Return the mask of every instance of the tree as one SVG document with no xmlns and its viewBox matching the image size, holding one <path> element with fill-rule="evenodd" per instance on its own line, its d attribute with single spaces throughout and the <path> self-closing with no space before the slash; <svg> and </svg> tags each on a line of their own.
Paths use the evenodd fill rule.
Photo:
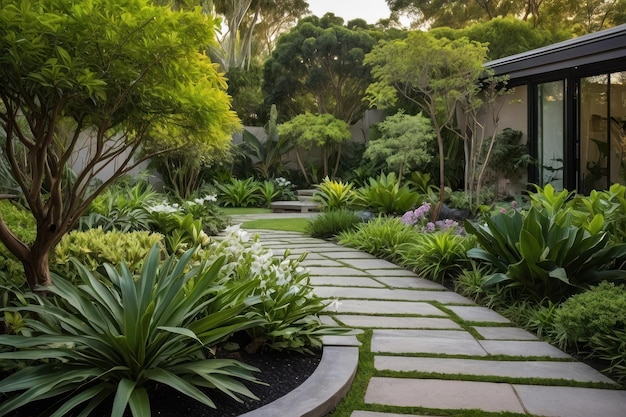
<svg viewBox="0 0 626 417">
<path fill-rule="evenodd" d="M 279 1 L 267 0 L 210 0 L 204 4 L 207 13 L 223 15 L 226 26 L 226 30 L 219 40 L 219 45 L 215 45 L 210 51 L 211 58 L 220 64 L 226 73 L 232 68 L 243 68 L 248 69 L 255 56 L 261 57 L 269 56 L 273 48 L 273 43 L 279 34 L 294 24 L 300 17 L 308 12 L 308 3 L 303 0 L 283 0 Z M 254 53 L 255 45 L 257 50 L 255 55 Z"/>
<path fill-rule="evenodd" d="M 400 112 L 394 115 L 387 117 L 384 121 L 377 124 L 377 128 L 381 133 L 381 137 L 370 141 L 363 156 L 373 160 L 384 159 L 390 168 L 398 172 L 398 182 L 401 182 L 405 171 L 413 169 L 429 161 L 432 157 L 428 153 L 429 144 L 434 138 L 434 133 L 429 119 L 420 114 L 413 116 Z"/>
<path fill-rule="evenodd" d="M 94 0 L 89 2 L 33 0 L 29 2 L 0 2 L 0 130 L 5 136 L 4 153 L 37 224 L 37 233 L 34 243 L 29 246 L 19 240 L 0 217 L 0 240 L 23 263 L 29 287 L 51 284 L 47 256 L 65 234 L 73 227 L 93 199 L 118 177 L 128 172 L 149 154 L 137 159 L 132 158 L 154 129 L 175 126 L 182 134 L 170 139 L 172 148 L 184 147 L 188 143 L 203 143 L 216 149 L 227 148 L 232 132 L 240 127 L 236 115 L 230 110 L 225 81 L 214 66 L 201 51 L 213 43 L 217 20 L 197 12 L 174 12 L 167 8 L 151 6 L 146 0 Z M 116 168 L 111 177 L 94 187 L 91 181 L 108 166 Z M 74 176 L 64 175 L 70 165 L 79 160 Z"/>
<path fill-rule="evenodd" d="M 444 131 L 454 132 L 465 139 L 469 135 L 464 123 L 459 130 L 457 119 L 457 111 L 467 115 L 472 109 L 480 108 L 481 103 L 476 99 L 480 88 L 479 81 L 485 74 L 483 63 L 486 57 L 487 49 L 485 45 L 462 38 L 457 40 L 438 39 L 424 32 L 411 32 L 406 39 L 379 43 L 366 58 L 365 62 L 373 66 L 372 73 L 376 81 L 368 89 L 368 94 L 372 103 L 382 108 L 391 105 L 397 100 L 398 94 L 419 106 L 430 119 L 436 134 L 439 154 L 439 173 L 440 201 L 433 213 L 433 217 L 437 217 L 444 198 Z"/>
<path fill-rule="evenodd" d="M 366 108 L 363 98 L 366 90 L 371 81 L 370 71 L 363 63 L 364 56 L 371 50 L 376 41 L 367 31 L 359 28 L 352 30 L 342 26 L 343 20 L 329 13 L 324 18 L 310 17 L 302 20 L 289 33 L 281 35 L 271 58 L 266 62 L 264 70 L 264 91 L 266 98 L 266 105 L 276 104 L 281 115 L 287 119 L 306 112 L 329 113 L 350 125 L 361 118 Z"/>
<path fill-rule="evenodd" d="M 341 156 L 341 147 L 342 143 L 346 142 L 352 137 L 347 123 L 334 117 L 332 114 L 325 114 L 315 115 L 310 113 L 306 113 L 295 117 L 289 121 L 279 125 L 278 130 L 279 136 L 289 139 L 294 143 L 296 150 L 296 157 L 298 165 L 306 181 L 310 184 L 317 179 L 308 176 L 302 157 L 302 150 L 310 151 L 315 145 L 321 148 L 322 152 L 322 157 L 323 177 L 329 177 L 330 167 L 330 158 L 331 154 L 335 154 L 335 163 L 332 173 L 333 178 L 336 174 Z"/>
</svg>

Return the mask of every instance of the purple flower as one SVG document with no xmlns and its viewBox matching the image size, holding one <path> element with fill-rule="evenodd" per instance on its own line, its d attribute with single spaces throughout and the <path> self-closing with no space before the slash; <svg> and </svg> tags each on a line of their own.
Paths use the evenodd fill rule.
<svg viewBox="0 0 626 417">
<path fill-rule="evenodd" d="M 435 224 L 432 222 L 428 222 L 425 230 L 428 232 L 433 232 L 435 229 Z"/>
<path fill-rule="evenodd" d="M 507 212 L 505 208 L 504 207 L 500 209 L 500 213 L 502 214 L 506 214 L 506 212 Z"/>
</svg>

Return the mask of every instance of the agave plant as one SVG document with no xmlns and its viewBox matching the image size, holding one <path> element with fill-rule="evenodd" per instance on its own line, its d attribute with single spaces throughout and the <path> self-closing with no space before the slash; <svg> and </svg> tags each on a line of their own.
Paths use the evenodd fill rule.
<svg viewBox="0 0 626 417">
<path fill-rule="evenodd" d="M 585 227 L 573 225 L 574 214 L 560 213 L 533 207 L 524 216 L 517 211 L 511 216 L 502 213 L 486 220 L 486 225 L 475 225 L 468 221 L 464 222 L 467 232 L 475 235 L 480 247 L 468 250 L 468 256 L 492 264 L 498 271 L 486 280 L 485 285 L 492 285 L 503 283 L 539 300 L 546 298 L 556 302 L 574 293 L 605 280 L 626 278 L 626 271 L 610 268 L 615 259 L 626 255 L 626 244 L 609 246 L 609 235 L 602 230 L 603 216 L 598 214 Z"/>
<path fill-rule="evenodd" d="M 33 401 L 54 399 L 45 415 L 59 417 L 80 408 L 79 416 L 87 416 L 106 399 L 114 396 L 111 417 L 121 417 L 128 406 L 134 417 L 151 416 L 147 386 L 150 382 L 166 385 L 211 407 L 217 406 L 201 388 L 215 388 L 236 399 L 241 395 L 256 398 L 238 378 L 255 382 L 253 368 L 234 360 L 214 359 L 206 347 L 211 346 L 233 333 L 257 325 L 258 321 L 242 314 L 254 283 L 231 287 L 229 293 L 221 294 L 215 285 L 224 259 L 219 259 L 209 267 L 200 265 L 189 269 L 192 251 L 187 252 L 178 260 L 172 256 L 161 266 L 159 249 L 155 246 L 147 257 L 138 280 L 123 264 L 119 269 L 105 263 L 106 277 L 93 273 L 78 263 L 82 284 L 76 287 L 57 275 L 53 277 L 54 285 L 48 288 L 48 298 L 29 293 L 27 306 L 3 308 L 4 312 L 30 313 L 26 321 L 32 335 L 0 335 L 0 345 L 12 347 L 14 351 L 0 353 L 0 359 L 33 361 L 32 365 L 16 372 L 0 381 L 0 394 L 9 396 L 0 405 L 0 416 Z M 225 295 L 229 302 L 222 302 Z"/>
</svg>

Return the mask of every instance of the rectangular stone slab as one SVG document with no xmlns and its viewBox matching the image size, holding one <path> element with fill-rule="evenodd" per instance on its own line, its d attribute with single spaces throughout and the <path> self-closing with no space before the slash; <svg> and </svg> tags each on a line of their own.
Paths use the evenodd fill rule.
<svg viewBox="0 0 626 417">
<path fill-rule="evenodd" d="M 446 317 L 445 313 L 428 303 L 414 302 L 390 301 L 354 300 L 343 299 L 339 299 L 337 304 L 327 306 L 325 310 L 330 313 L 336 312 L 343 313 L 378 314 L 384 315 L 389 314 L 431 316 Z"/>
<path fill-rule="evenodd" d="M 479 375 L 518 378 L 536 378 L 572 380 L 582 382 L 600 382 L 613 383 L 613 381 L 587 365 L 576 362 L 521 361 L 498 361 L 467 359 L 411 357 L 383 356 L 375 356 L 375 366 L 377 370 L 387 370 L 403 372 L 427 372 L 445 374 Z"/>
<path fill-rule="evenodd" d="M 316 287 L 331 286 L 341 286 L 354 288 L 357 287 L 364 287 L 385 288 L 382 284 L 371 278 L 363 276 L 364 277 L 330 276 L 312 276 L 310 279 L 310 284 Z"/>
<path fill-rule="evenodd" d="M 450 306 L 448 308 L 463 320 L 471 322 L 483 322 L 506 323 L 510 323 L 510 321 L 504 317 L 490 309 L 485 307 L 475 306 Z"/>
<path fill-rule="evenodd" d="M 400 317 L 371 316 L 361 315 L 335 315 L 334 318 L 340 321 L 349 327 L 379 328 L 394 329 L 458 329 L 462 328 L 452 320 L 445 318 Z"/>
<path fill-rule="evenodd" d="M 481 340 L 479 342 L 484 349 L 491 355 L 524 356 L 522 357 L 545 356 L 555 358 L 572 359 L 572 357 L 555 347 L 543 341 L 510 341 L 488 340 Z"/>
<path fill-rule="evenodd" d="M 413 277 L 397 277 L 389 276 L 373 275 L 375 279 L 381 282 L 390 287 L 399 288 L 425 289 L 446 290 L 446 288 L 439 284 L 432 281 L 421 278 Z M 367 271 L 371 273 L 371 271 Z"/>
<path fill-rule="evenodd" d="M 570 417 L 626 417 L 626 391 L 595 389 L 588 388 L 541 386 L 515 385 L 513 386 L 527 410 L 530 414 L 551 417 L 565 416 Z"/>
<path fill-rule="evenodd" d="M 485 356 L 488 354 L 475 339 L 472 335 L 465 331 L 443 330 L 374 330 L 371 345 L 371 352 L 400 353 L 454 354 L 459 355 Z"/>
<path fill-rule="evenodd" d="M 472 301 L 456 293 L 449 291 L 425 291 L 413 290 L 377 288 L 355 288 L 343 287 L 339 288 L 323 287 L 316 287 L 314 290 L 315 294 L 323 298 L 335 297 L 344 298 L 378 299 L 387 300 L 422 301 L 437 301 L 446 304 L 467 304 L 472 303 Z"/>
<path fill-rule="evenodd" d="M 429 379 L 385 378 L 375 377 L 370 380 L 365 397 L 365 403 L 405 407 L 421 407 L 437 409 L 478 409 L 491 412 L 500 412 L 505 411 L 521 413 L 526 413 L 518 400 L 515 392 L 510 384 L 462 381 L 453 381 Z"/>
</svg>

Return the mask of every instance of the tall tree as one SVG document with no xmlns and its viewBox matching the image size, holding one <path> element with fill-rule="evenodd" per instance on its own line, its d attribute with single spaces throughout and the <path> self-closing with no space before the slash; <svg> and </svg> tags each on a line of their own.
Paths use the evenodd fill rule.
<svg viewBox="0 0 626 417">
<path fill-rule="evenodd" d="M 204 0 L 203 5 L 209 13 L 217 14 L 224 17 L 226 29 L 223 35 L 219 39 L 220 45 L 211 49 L 210 55 L 214 61 L 219 63 L 225 72 L 233 68 L 248 68 L 254 58 L 255 46 L 258 57 L 267 57 L 273 48 L 273 41 L 277 35 L 292 26 L 302 16 L 308 12 L 308 3 L 304 0 L 283 0 L 279 1 L 267 0 Z"/>
<path fill-rule="evenodd" d="M 600 30 L 604 28 L 624 23 L 621 12 L 626 8 L 625 0 L 478 0 L 469 2 L 462 0 L 386 0 L 393 13 L 408 12 L 417 17 L 418 23 L 436 27 L 446 26 L 454 28 L 461 28 L 479 21 L 485 21 L 500 17 L 512 16 L 531 23 L 534 27 L 557 28 L 565 28 L 572 29 L 572 24 L 578 25 L 577 31 L 586 33 Z"/>
<path fill-rule="evenodd" d="M 324 18 L 311 17 L 301 20 L 298 25 L 289 32 L 278 39 L 275 51 L 265 65 L 264 72 L 264 90 L 267 105 L 276 104 L 282 117 L 290 118 L 307 111 L 332 114 L 339 119 L 351 124 L 361 117 L 366 108 L 363 98 L 366 90 L 371 81 L 370 71 L 363 63 L 364 56 L 372 49 L 376 41 L 368 32 L 357 26 L 354 31 L 343 26 L 343 20 L 329 13 Z"/>
<path fill-rule="evenodd" d="M 418 31 L 409 33 L 407 38 L 378 44 L 366 58 L 365 63 L 373 65 L 372 72 L 376 80 L 368 89 L 368 94 L 373 104 L 383 107 L 393 104 L 400 95 L 406 99 L 417 104 L 430 119 L 436 135 L 439 154 L 439 174 L 440 200 L 432 216 L 437 217 L 444 198 L 444 132 L 449 131 L 458 134 L 465 140 L 468 133 L 464 124 L 459 127 L 458 118 L 459 109 L 465 114 L 482 104 L 476 100 L 479 90 L 479 81 L 485 72 L 483 65 L 486 57 L 487 49 L 485 45 L 462 38 L 457 40 L 438 39 L 427 33 Z"/>
<path fill-rule="evenodd" d="M 116 178 L 130 171 L 140 160 L 133 157 L 154 129 L 175 126 L 182 134 L 172 142 L 172 147 L 186 146 L 186 141 L 206 143 L 218 150 L 228 146 L 232 132 L 239 127 L 238 119 L 231 109 L 225 81 L 215 67 L 201 51 L 215 42 L 215 30 L 219 21 L 197 12 L 174 12 L 167 8 L 151 6 L 147 0 L 94 0 L 86 2 L 76 0 L 0 1 L 0 131 L 4 137 L 4 153 L 37 224 L 36 239 L 30 246 L 19 240 L 0 217 L 0 240 L 23 263 L 29 287 L 51 284 L 48 266 L 49 253 L 78 220 L 91 201 Z M 116 168 L 110 178 L 93 189 L 92 179 L 109 166 Z M 70 164 L 78 160 L 74 177 L 65 175 Z"/>
</svg>

